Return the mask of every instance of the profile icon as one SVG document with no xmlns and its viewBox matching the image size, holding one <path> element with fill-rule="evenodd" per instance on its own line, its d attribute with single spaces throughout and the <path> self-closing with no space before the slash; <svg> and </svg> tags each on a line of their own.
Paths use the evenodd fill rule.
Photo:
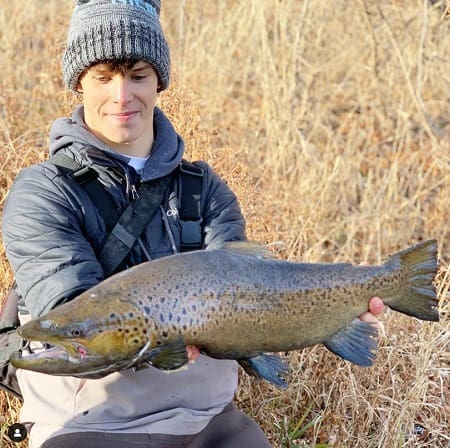
<svg viewBox="0 0 450 448">
<path fill-rule="evenodd" d="M 27 436 L 27 431 L 26 427 L 22 424 L 18 423 L 15 423 L 8 428 L 7 434 L 10 439 L 11 440 L 16 443 L 22 442 Z"/>
</svg>

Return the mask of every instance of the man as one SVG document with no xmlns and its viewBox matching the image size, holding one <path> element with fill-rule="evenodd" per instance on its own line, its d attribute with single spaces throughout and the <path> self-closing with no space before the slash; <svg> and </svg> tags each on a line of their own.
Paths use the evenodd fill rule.
<svg viewBox="0 0 450 448">
<path fill-rule="evenodd" d="M 157 94 L 168 87 L 170 74 L 169 50 L 159 22 L 160 0 L 77 0 L 70 25 L 66 49 L 63 59 L 63 73 L 66 86 L 82 96 L 82 105 L 76 108 L 71 118 L 55 120 L 50 131 L 50 155 L 61 152 L 97 173 L 98 180 L 110 195 L 119 214 L 137 197 L 139 184 L 162 177 L 175 171 L 182 160 L 184 144 L 165 115 L 155 105 Z M 186 370 L 168 375 L 152 367 L 139 371 L 127 370 L 96 380 L 51 376 L 28 371 L 17 371 L 24 399 L 21 420 L 31 425 L 30 446 L 47 448 L 94 447 L 270 447 L 259 426 L 231 404 L 237 384 L 237 366 L 234 361 L 216 360 L 199 354 L 195 347 L 189 347 L 190 358 L 196 361 Z M 103 280 L 104 276 L 98 257 L 108 233 L 104 219 L 82 186 L 47 161 L 23 170 L 16 179 L 4 207 L 3 236 L 7 255 L 13 269 L 21 297 L 20 318 L 23 323 L 74 297 Z M 234 194 L 206 163 L 198 163 L 204 171 L 201 205 L 202 215 L 202 249 L 215 249 L 227 241 L 246 239 L 245 224 Z M 124 268 L 180 251 L 180 225 L 177 214 L 167 212 L 177 207 L 180 185 L 176 175 L 160 207 L 129 254 Z M 376 313 L 383 304 L 378 298 L 371 301 L 371 310 Z M 363 319 L 377 320 L 368 312 Z"/>
</svg>

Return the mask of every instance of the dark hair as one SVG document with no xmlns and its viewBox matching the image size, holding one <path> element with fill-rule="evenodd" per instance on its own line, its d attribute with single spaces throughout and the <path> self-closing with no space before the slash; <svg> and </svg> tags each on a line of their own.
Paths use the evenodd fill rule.
<svg viewBox="0 0 450 448">
<path fill-rule="evenodd" d="M 121 73 L 123 76 L 129 70 L 130 70 L 139 62 L 147 62 L 140 59 L 134 58 L 121 58 L 117 59 L 113 59 L 103 60 L 96 62 L 92 64 L 82 72 L 78 79 L 79 83 L 83 77 L 90 68 L 94 66 L 102 64 L 106 66 L 107 70 L 114 74 Z M 159 78 L 158 80 L 158 86 L 159 84 Z"/>
<path fill-rule="evenodd" d="M 142 61 L 140 59 L 130 58 L 125 58 L 121 59 L 113 59 L 109 60 L 99 61 L 92 65 L 97 65 L 101 64 L 105 65 L 107 69 L 113 73 L 118 73 L 125 74 L 129 70 L 133 68 L 137 63 Z"/>
</svg>

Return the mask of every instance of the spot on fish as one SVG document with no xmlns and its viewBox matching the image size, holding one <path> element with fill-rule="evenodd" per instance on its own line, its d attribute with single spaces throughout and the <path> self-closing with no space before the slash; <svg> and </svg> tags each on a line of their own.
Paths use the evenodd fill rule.
<svg viewBox="0 0 450 448">
<path fill-rule="evenodd" d="M 160 320 L 163 324 L 165 322 L 165 318 L 163 314 L 164 313 L 160 313 L 160 314 L 159 318 L 160 316 Z"/>
<path fill-rule="evenodd" d="M 162 334 L 163 337 L 166 338 L 168 337 L 168 332 L 167 331 L 163 331 Z"/>
<path fill-rule="evenodd" d="M 144 311 L 148 316 L 151 312 L 151 310 L 149 306 L 144 306 Z"/>
</svg>

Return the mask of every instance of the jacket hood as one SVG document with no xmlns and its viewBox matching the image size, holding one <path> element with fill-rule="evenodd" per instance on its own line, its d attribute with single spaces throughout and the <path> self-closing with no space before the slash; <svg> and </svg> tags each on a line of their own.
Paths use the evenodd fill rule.
<svg viewBox="0 0 450 448">
<path fill-rule="evenodd" d="M 127 165 L 130 158 L 114 150 L 93 134 L 89 130 L 84 121 L 84 106 L 80 105 L 74 111 L 70 118 L 60 118 L 54 121 L 50 129 L 50 145 L 49 150 L 50 156 L 65 148 L 69 148 L 69 152 L 73 153 L 79 162 L 86 165 L 96 164 L 107 165 L 116 164 Z M 154 112 L 154 129 L 155 139 L 151 154 L 141 174 L 142 181 L 147 181 L 161 177 L 170 173 L 178 166 L 182 159 L 184 151 L 184 143 L 182 139 L 176 132 L 171 123 L 161 110 L 155 107 Z"/>
</svg>

